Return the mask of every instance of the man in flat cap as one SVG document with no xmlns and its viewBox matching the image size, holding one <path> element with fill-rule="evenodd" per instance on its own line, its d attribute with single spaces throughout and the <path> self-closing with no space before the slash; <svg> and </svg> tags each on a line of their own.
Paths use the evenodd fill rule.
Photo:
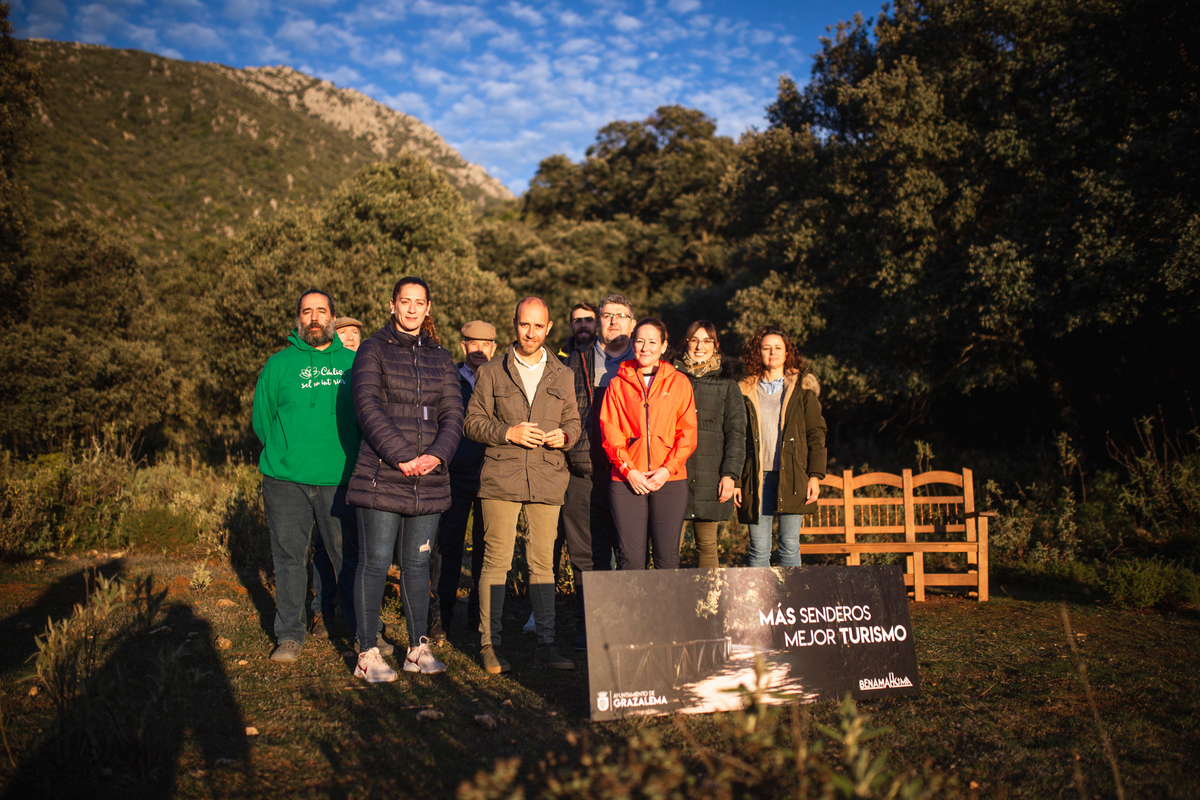
<svg viewBox="0 0 1200 800">
<path fill-rule="evenodd" d="M 463 436 L 448 467 L 451 485 L 451 507 L 441 515 L 437 544 L 431 562 L 431 579 L 436 582 L 435 597 L 430 606 L 433 619 L 430 626 L 430 638 L 436 642 L 445 640 L 445 630 L 449 628 L 453 615 L 462 566 L 467 523 L 473 509 L 472 539 L 473 543 L 471 568 L 472 584 L 467 613 L 468 625 L 474 629 L 478 625 L 479 613 L 478 587 L 483 557 L 483 531 L 482 510 L 478 497 L 481 470 L 486 446 Z M 495 351 L 496 330 L 493 325 L 480 319 L 466 323 L 461 329 L 462 340 L 460 345 L 464 358 L 458 369 L 464 409 L 473 394 L 477 370 L 491 359 Z"/>
<path fill-rule="evenodd" d="M 352 351 L 356 352 L 361 342 L 361 334 L 362 324 L 359 320 L 349 317 L 340 317 L 335 320 L 334 325 L 335 331 L 341 339 L 344 346 Z"/>
</svg>

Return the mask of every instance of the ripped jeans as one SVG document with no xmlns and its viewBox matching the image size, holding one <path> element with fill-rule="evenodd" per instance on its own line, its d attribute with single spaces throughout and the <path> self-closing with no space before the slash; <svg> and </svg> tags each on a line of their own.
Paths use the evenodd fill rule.
<svg viewBox="0 0 1200 800">
<path fill-rule="evenodd" d="M 410 647 L 417 645 L 421 637 L 427 636 L 427 617 L 429 602 L 429 561 L 437 534 L 440 514 L 414 516 L 358 507 L 359 558 L 355 584 L 355 599 L 358 639 L 364 651 L 376 645 L 380 608 L 388 572 L 394 553 L 401 570 L 400 588 Z"/>
</svg>

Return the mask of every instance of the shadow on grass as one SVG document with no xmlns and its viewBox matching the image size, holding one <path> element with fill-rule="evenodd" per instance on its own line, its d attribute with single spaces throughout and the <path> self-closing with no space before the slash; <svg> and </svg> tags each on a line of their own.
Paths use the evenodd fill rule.
<svg viewBox="0 0 1200 800">
<path fill-rule="evenodd" d="M 26 664 L 37 651 L 35 636 L 45 631 L 48 619 L 57 619 L 68 615 L 76 604 L 82 603 L 87 599 L 92 568 L 77 570 L 56 580 L 42 591 L 32 606 L 20 608 L 0 622 L 0 675 L 5 675 Z M 124 560 L 114 559 L 94 567 L 94 573 L 107 578 L 119 577 L 124 571 Z"/>
<path fill-rule="evenodd" d="M 62 662 L 77 681 L 65 680 L 62 698 L 51 713 L 47 733 L 22 759 L 2 792 L 3 797 L 64 796 L 130 796 L 165 799 L 174 793 L 181 764 L 196 763 L 191 775 L 198 776 L 215 797 L 227 793 L 221 788 L 249 770 L 249 752 L 242 715 L 214 644 L 214 634 L 208 622 L 195 616 L 188 605 L 169 607 L 163 618 L 147 626 L 128 605 L 101 619 L 94 660 L 85 655 Z M 65 577 L 47 589 L 31 613 L 63 618 L 74 603 L 83 603 L 87 590 L 82 570 Z M 97 570 L 106 577 L 118 577 L 122 565 L 113 561 Z M 5 648 L 5 662 L 18 661 L 29 649 Z M 77 629 L 76 642 L 86 629 Z"/>
</svg>

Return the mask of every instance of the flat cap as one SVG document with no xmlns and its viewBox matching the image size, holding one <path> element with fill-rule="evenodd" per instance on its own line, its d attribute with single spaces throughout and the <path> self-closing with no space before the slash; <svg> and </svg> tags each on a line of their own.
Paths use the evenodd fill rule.
<svg viewBox="0 0 1200 800">
<path fill-rule="evenodd" d="M 361 330 L 363 327 L 363 323 L 356 319 L 348 317 L 340 317 L 335 320 L 334 325 L 335 331 L 344 328 L 353 326 L 358 328 Z"/>
<path fill-rule="evenodd" d="M 474 340 L 495 341 L 496 337 L 496 328 L 491 324 L 481 320 L 476 320 L 466 323 L 461 329 L 461 334 L 463 339 Z"/>
</svg>

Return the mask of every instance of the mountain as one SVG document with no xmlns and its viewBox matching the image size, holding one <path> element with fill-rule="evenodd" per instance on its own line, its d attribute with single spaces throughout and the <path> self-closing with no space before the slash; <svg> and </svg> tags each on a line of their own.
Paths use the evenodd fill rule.
<svg viewBox="0 0 1200 800">
<path fill-rule="evenodd" d="M 313 205 L 363 165 L 393 157 L 408 149 L 441 168 L 467 201 L 480 209 L 514 199 L 512 193 L 477 164 L 471 164 L 418 119 L 389 108 L 353 90 L 347 90 L 284 66 L 238 69 L 216 64 L 178 61 L 142 52 L 75 43 L 29 40 L 29 53 L 42 72 L 45 90 L 25 175 L 33 213 L 40 218 L 82 217 L 123 234 L 142 255 L 156 261 L 196 247 L 207 235 L 232 236 L 252 218 L 271 215 L 290 205 Z"/>
</svg>

